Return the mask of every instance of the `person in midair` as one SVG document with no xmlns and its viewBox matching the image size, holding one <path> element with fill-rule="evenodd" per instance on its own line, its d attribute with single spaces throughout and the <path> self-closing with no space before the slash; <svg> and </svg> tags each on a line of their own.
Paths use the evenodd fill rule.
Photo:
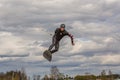
<svg viewBox="0 0 120 80">
<path fill-rule="evenodd" d="M 71 39 L 71 41 L 72 45 L 76 45 L 74 43 L 73 36 L 74 35 L 72 35 L 68 32 L 65 30 L 65 24 L 61 24 L 60 26 L 61 27 L 56 29 L 52 39 L 52 43 L 49 48 L 48 50 L 52 53 L 50 54 L 52 54 L 58 51 L 59 49 L 59 43 L 61 39 L 65 36 L 69 36 Z M 53 47 L 54 47 L 56 48 L 52 50 Z"/>
</svg>

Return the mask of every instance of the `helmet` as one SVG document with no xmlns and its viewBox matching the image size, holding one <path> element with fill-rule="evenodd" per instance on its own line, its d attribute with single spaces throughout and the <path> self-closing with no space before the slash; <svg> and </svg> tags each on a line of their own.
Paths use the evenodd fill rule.
<svg viewBox="0 0 120 80">
<path fill-rule="evenodd" d="M 65 28 L 65 24 L 61 24 L 60 26 L 61 28 Z"/>
</svg>

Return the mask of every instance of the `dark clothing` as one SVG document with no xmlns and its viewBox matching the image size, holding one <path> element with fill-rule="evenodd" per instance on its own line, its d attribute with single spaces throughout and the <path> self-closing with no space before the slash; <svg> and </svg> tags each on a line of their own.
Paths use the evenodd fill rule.
<svg viewBox="0 0 120 80">
<path fill-rule="evenodd" d="M 55 32 L 55 35 L 54 35 L 59 42 L 64 36 L 68 35 L 68 32 L 66 30 L 62 31 L 58 28 L 57 28 Z"/>
<path fill-rule="evenodd" d="M 53 53 L 59 50 L 59 41 L 57 41 L 53 36 L 52 43 L 49 48 L 49 50 L 52 54 Z M 52 49 L 55 45 L 55 49 L 53 51 Z"/>
<path fill-rule="evenodd" d="M 66 31 L 67 30 L 61 31 L 60 28 L 57 28 L 55 31 L 55 33 L 52 39 L 52 43 L 49 48 L 49 50 L 52 54 L 53 53 L 59 50 L 59 41 L 65 36 L 69 36 L 71 39 L 72 44 L 73 42 L 73 36 Z M 55 45 L 55 49 L 53 51 L 52 49 Z"/>
</svg>

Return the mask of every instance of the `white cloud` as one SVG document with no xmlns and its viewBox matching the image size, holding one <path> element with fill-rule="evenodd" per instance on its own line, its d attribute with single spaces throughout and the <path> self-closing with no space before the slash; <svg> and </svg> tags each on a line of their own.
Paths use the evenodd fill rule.
<svg viewBox="0 0 120 80">
<path fill-rule="evenodd" d="M 119 54 L 107 54 L 105 55 L 96 55 L 90 58 L 90 60 L 94 60 L 95 62 L 99 62 L 101 64 L 119 64 L 120 62 L 119 60 L 120 56 Z"/>
<path fill-rule="evenodd" d="M 120 2 L 117 0 L 105 0 L 107 4 L 112 4 L 116 2 Z"/>
<path fill-rule="evenodd" d="M 23 58 L 21 58 L 22 61 L 27 63 L 28 62 L 36 62 L 45 60 L 47 59 L 43 59 L 45 58 L 41 55 L 41 56 L 30 55 L 30 56 Z M 41 54 L 41 53 L 40 52 L 40 54 Z"/>
<path fill-rule="evenodd" d="M 9 54 L 15 54 L 20 52 L 20 53 L 24 51 L 24 46 L 25 46 L 25 43 L 22 38 L 20 38 L 13 35 L 12 35 L 12 33 L 9 33 L 9 32 L 1 32 L 0 37 L 1 37 L 0 42 L 1 45 L 0 46 L 1 51 L 3 51 L 3 52 L 0 52 L 1 54 L 8 54 L 9 53 Z M 24 44 L 24 45 L 23 44 Z M 4 53 L 5 52 L 5 53 Z"/>
</svg>

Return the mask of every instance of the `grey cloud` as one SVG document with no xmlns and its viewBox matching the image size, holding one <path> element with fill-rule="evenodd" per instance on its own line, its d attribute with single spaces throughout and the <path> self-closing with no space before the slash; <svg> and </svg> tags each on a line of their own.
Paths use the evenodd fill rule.
<svg viewBox="0 0 120 80">
<path fill-rule="evenodd" d="M 23 55 L 0 55 L 1 58 L 10 57 L 28 57 L 29 55 L 30 54 L 25 54 Z"/>
</svg>

